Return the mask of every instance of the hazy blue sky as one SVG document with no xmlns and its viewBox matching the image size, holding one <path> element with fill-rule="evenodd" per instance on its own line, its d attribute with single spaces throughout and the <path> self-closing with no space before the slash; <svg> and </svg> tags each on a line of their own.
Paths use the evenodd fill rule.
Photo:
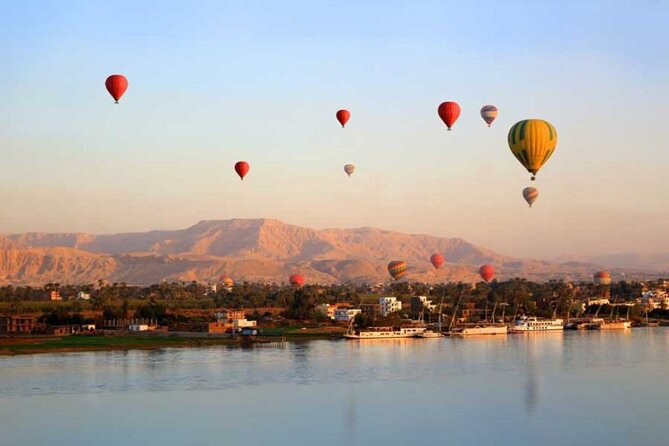
<svg viewBox="0 0 669 446">
<path fill-rule="evenodd" d="M 479 2 L 313 1 L 201 2 L 5 1 L 0 6 L 0 85 L 4 86 L 0 115 L 0 232 L 45 231 L 116 232 L 185 227 L 207 218 L 270 217 L 310 227 L 353 227 L 366 226 L 460 237 L 508 254 L 536 257 L 633 251 L 669 251 L 669 149 L 665 109 L 669 98 L 669 2 L 501 1 Z M 530 177 L 510 153 L 505 139 L 509 127 L 518 120 L 536 117 L 552 121 L 561 137 L 555 154 L 538 176 L 539 200 L 529 210 L 520 192 Z M 107 75 L 118 72 L 127 75 L 130 86 L 120 105 L 114 105 L 103 85 Z M 435 110 L 443 100 L 458 100 L 463 112 L 453 131 L 447 133 Z M 501 114 L 490 130 L 479 117 L 479 108 L 488 102 L 498 105 Z M 232 165 L 241 158 L 251 162 L 251 172 L 243 183 L 235 176 Z M 351 109 L 352 119 L 343 131 L 335 121 L 334 112 L 342 106 Z M 358 167 L 350 180 L 341 169 L 349 161 Z"/>
</svg>

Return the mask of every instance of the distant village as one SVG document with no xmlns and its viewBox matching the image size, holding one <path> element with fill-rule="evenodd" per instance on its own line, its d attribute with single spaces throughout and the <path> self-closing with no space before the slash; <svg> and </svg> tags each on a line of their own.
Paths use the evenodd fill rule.
<svg viewBox="0 0 669 446">
<path fill-rule="evenodd" d="M 309 285 L 294 287 L 271 283 L 234 283 L 226 277 L 219 282 L 207 284 L 192 282 L 161 283 L 145 287 L 99 281 L 95 284 L 77 285 L 46 284 L 42 287 L 17 287 L 7 286 L 0 288 L 0 336 L 32 335 L 47 336 L 165 333 L 181 336 L 229 336 L 280 332 L 281 328 L 290 327 L 320 333 L 340 333 L 353 321 L 358 326 L 433 323 L 439 318 L 450 318 L 462 324 L 488 320 L 511 321 L 520 314 L 541 316 L 562 315 L 577 317 L 595 313 L 617 315 L 623 313 L 632 320 L 652 317 L 669 320 L 669 280 L 638 282 L 620 282 L 605 286 L 583 282 L 560 282 L 535 283 L 520 279 L 489 283 L 481 282 L 473 284 L 453 283 L 434 285 L 419 283 L 404 283 L 361 285 Z M 456 302 L 461 302 L 455 315 Z"/>
</svg>

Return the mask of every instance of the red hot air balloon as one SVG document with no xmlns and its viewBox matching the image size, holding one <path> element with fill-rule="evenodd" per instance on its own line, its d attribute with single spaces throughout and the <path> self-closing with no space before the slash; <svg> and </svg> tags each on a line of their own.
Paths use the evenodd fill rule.
<svg viewBox="0 0 669 446">
<path fill-rule="evenodd" d="M 401 261 L 397 260 L 398 261 L 392 261 L 388 263 L 387 268 L 389 273 L 395 281 L 399 280 L 406 275 L 407 269 L 407 264 L 405 261 Z"/>
<path fill-rule="evenodd" d="M 461 110 L 459 105 L 455 102 L 444 102 L 438 106 L 438 113 L 440 117 L 447 127 L 449 131 L 459 117 Z"/>
<path fill-rule="evenodd" d="M 250 168 L 249 165 L 246 161 L 240 161 L 235 164 L 234 168 L 236 172 L 239 176 L 242 181 L 249 171 Z"/>
<path fill-rule="evenodd" d="M 299 274 L 292 274 L 289 278 L 289 282 L 292 287 L 299 288 L 303 286 L 305 282 L 305 280 L 303 276 Z"/>
<path fill-rule="evenodd" d="M 443 255 L 439 253 L 435 253 L 431 255 L 430 260 L 430 261 L 434 267 L 434 268 L 438 270 L 443 264 L 445 260 Z"/>
<path fill-rule="evenodd" d="M 121 98 L 124 94 L 128 86 L 128 82 L 125 76 L 118 74 L 113 74 L 108 77 L 105 82 L 106 88 L 115 101 L 117 104 Z"/>
<path fill-rule="evenodd" d="M 495 271 L 493 265 L 489 264 L 485 264 L 480 267 L 479 272 L 484 281 L 489 282 L 491 281 L 494 276 Z"/>
<path fill-rule="evenodd" d="M 340 123 L 343 129 L 350 118 L 350 113 L 349 111 L 345 109 L 341 109 L 336 112 L 336 117 L 337 119 Z"/>
</svg>

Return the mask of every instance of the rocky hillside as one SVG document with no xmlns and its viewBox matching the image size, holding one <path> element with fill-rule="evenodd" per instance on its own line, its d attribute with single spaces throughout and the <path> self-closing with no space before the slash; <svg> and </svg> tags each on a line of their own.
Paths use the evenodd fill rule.
<svg viewBox="0 0 669 446">
<path fill-rule="evenodd" d="M 568 279 L 587 279 L 598 266 L 587 263 L 552 263 L 543 261 L 516 259 L 476 246 L 461 239 L 407 234 L 371 228 L 314 230 L 267 219 L 235 219 L 219 221 L 204 221 L 182 230 L 100 235 L 73 233 L 54 234 L 42 233 L 9 234 L 0 239 L 0 284 L 40 284 L 50 281 L 65 283 L 93 282 L 100 279 L 138 284 L 155 283 L 164 280 L 184 280 L 213 281 L 225 272 L 238 280 L 284 282 L 289 274 L 299 271 L 312 283 L 355 282 L 387 282 L 386 263 L 394 259 L 403 259 L 409 263 L 409 280 L 434 281 L 473 281 L 478 279 L 477 270 L 481 263 L 494 263 L 500 278 L 525 277 L 531 280 Z M 441 252 L 448 262 L 436 273 L 427 259 L 434 252 Z"/>
</svg>

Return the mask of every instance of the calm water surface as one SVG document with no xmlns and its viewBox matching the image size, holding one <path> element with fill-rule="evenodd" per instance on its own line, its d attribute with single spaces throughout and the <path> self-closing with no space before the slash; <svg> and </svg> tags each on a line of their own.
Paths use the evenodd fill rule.
<svg viewBox="0 0 669 446">
<path fill-rule="evenodd" d="M 426 444 L 553 445 L 669 445 L 669 329 L 657 328 L 610 332 L 571 332 L 471 339 L 440 339 L 365 341 L 318 341 L 290 344 L 283 348 L 240 349 L 226 347 L 145 351 L 49 354 L 0 358 L 0 445 L 86 444 L 227 445 L 420 445 Z"/>
</svg>

